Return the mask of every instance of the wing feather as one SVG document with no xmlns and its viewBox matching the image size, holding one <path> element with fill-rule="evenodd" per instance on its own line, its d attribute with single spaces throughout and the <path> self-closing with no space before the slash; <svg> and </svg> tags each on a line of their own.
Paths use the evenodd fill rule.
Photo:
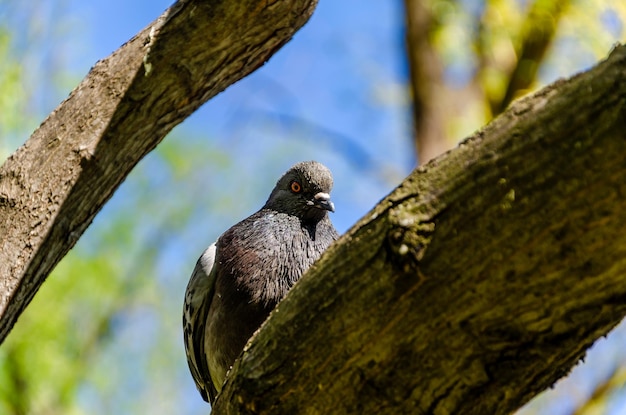
<svg viewBox="0 0 626 415">
<path fill-rule="evenodd" d="M 205 250 L 198 260 L 192 274 L 186 290 L 183 314 L 183 320 L 184 340 L 189 368 L 199 391 L 205 401 L 212 403 L 217 393 L 210 376 L 207 362 L 207 358 L 204 348 L 204 338 L 207 318 L 215 288 L 216 271 L 214 266 L 216 251 L 216 244 L 214 243 Z"/>
</svg>

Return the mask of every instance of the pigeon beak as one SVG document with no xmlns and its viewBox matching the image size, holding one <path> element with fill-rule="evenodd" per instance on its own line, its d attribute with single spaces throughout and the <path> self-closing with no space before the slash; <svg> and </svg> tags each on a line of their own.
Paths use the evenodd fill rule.
<svg viewBox="0 0 626 415">
<path fill-rule="evenodd" d="M 317 208 L 332 212 L 336 211 L 333 203 L 330 199 L 330 195 L 328 193 L 320 192 L 315 194 L 313 198 L 312 205 Z"/>
</svg>

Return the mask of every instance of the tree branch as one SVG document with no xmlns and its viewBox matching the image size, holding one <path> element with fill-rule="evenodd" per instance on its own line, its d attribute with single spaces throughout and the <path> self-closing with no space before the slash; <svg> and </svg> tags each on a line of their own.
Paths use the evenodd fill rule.
<svg viewBox="0 0 626 415">
<path fill-rule="evenodd" d="M 313 414 L 322 413 L 508 414 L 566 374 L 596 339 L 611 330 L 626 313 L 626 112 L 626 49 L 623 45 L 591 71 L 558 83 L 512 105 L 510 109 L 456 149 L 418 169 L 335 244 L 287 296 L 248 345 L 235 365 L 214 408 L 214 414 Z"/>
<path fill-rule="evenodd" d="M 75 243 L 113 192 L 139 160 L 156 146 L 168 132 L 207 100 L 262 65 L 309 19 L 317 0 L 236 1 L 204 0 L 181 0 L 109 57 L 97 63 L 83 81 L 57 109 L 53 111 L 25 144 L 4 163 L 0 170 L 0 342 L 4 339 L 18 317 L 52 269 Z"/>
</svg>

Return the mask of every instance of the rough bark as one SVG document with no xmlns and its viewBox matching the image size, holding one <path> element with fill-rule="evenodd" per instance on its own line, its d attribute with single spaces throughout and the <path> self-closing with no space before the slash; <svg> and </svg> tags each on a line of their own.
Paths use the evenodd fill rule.
<svg viewBox="0 0 626 415">
<path fill-rule="evenodd" d="M 555 84 L 511 106 L 509 110 L 451 152 L 418 169 L 336 243 L 298 283 L 248 345 L 236 363 L 215 406 L 214 414 L 340 414 L 344 413 L 409 414 L 508 414 L 556 381 L 584 356 L 585 350 L 620 321 L 626 313 L 626 77 L 626 47 L 618 47 L 607 60 L 585 74 Z"/>
<path fill-rule="evenodd" d="M 310 18 L 317 0 L 234 1 L 212 0 L 181 0 L 109 57 L 96 63 L 88 75 L 61 105 L 46 119 L 25 144 L 4 163 L 0 170 L 0 340 L 4 339 L 20 314 L 52 269 L 74 244 L 112 193 L 141 158 L 156 146 L 169 131 L 207 100 L 260 66 L 292 36 Z"/>
</svg>

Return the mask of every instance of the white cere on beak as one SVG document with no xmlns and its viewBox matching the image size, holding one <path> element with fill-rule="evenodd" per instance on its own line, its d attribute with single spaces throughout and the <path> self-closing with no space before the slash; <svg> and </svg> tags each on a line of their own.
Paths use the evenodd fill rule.
<svg viewBox="0 0 626 415">
<path fill-rule="evenodd" d="M 312 205 L 318 208 L 332 212 L 335 210 L 334 205 L 330 199 L 330 195 L 324 192 L 320 192 L 314 195 L 314 200 L 309 202 L 311 206 Z"/>
</svg>

